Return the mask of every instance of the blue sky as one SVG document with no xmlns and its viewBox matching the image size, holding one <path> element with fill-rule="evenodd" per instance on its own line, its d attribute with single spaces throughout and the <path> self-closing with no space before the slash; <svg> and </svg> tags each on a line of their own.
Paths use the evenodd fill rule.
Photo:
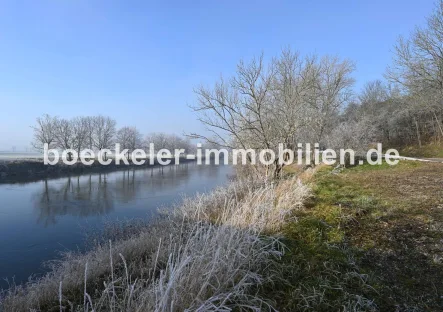
<svg viewBox="0 0 443 312">
<path fill-rule="evenodd" d="M 31 126 L 36 118 L 44 113 L 65 117 L 100 114 L 108 115 L 116 119 L 119 126 L 136 126 L 144 133 L 159 131 L 178 133 L 202 130 L 188 106 L 196 100 L 192 89 L 199 84 L 211 85 L 219 76 L 232 74 L 238 61 L 243 58 L 247 60 L 263 51 L 266 57 L 276 56 L 282 48 L 288 46 L 305 54 L 331 54 L 350 59 L 356 63 L 356 92 L 367 81 L 381 78 L 392 57 L 393 46 L 400 34 L 407 35 L 418 25 L 423 25 L 434 6 L 433 0 L 335 1 L 139 1 L 50 0 L 30 1 L 0 0 L 0 150 L 10 150 L 14 144 L 19 150 L 29 145 L 32 138 Z"/>
</svg>

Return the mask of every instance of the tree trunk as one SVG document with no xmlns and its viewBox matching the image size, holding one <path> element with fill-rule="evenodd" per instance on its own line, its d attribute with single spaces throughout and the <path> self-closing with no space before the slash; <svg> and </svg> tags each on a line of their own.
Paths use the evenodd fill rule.
<svg viewBox="0 0 443 312">
<path fill-rule="evenodd" d="M 278 159 L 276 160 L 275 161 L 274 178 L 276 179 L 280 178 L 282 173 L 283 165 L 280 165 Z"/>
<path fill-rule="evenodd" d="M 420 132 L 417 119 L 416 118 L 415 116 L 414 118 L 416 129 L 416 131 L 418 143 L 420 148 L 422 147 L 421 137 L 420 136 Z"/>
<path fill-rule="evenodd" d="M 433 112 L 437 125 L 440 131 L 441 137 L 443 137 L 443 130 L 441 126 L 441 123 L 438 118 L 435 112 Z"/>
</svg>

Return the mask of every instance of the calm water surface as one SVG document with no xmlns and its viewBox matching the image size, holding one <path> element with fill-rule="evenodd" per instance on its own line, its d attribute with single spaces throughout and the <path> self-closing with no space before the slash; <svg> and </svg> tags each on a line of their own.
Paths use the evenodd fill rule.
<svg viewBox="0 0 443 312">
<path fill-rule="evenodd" d="M 91 229 L 101 229 L 105 221 L 132 218 L 151 218 L 155 216 L 159 207 L 164 207 L 179 202 L 182 196 L 208 191 L 227 182 L 233 170 L 227 166 L 197 166 L 194 162 L 175 166 L 156 168 L 133 169 L 102 174 L 92 174 L 21 184 L 0 184 L 0 278 L 14 279 L 18 283 L 25 281 L 32 274 L 40 275 L 45 271 L 41 262 L 57 258 L 60 251 L 80 249 L 84 247 L 85 232 Z M 5 288 L 7 283 L 2 280 L 0 286 Z"/>
</svg>

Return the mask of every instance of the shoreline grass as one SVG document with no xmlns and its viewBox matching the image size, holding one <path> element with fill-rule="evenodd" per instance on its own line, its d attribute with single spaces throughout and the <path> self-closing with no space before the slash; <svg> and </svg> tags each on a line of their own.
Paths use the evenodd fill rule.
<svg viewBox="0 0 443 312">
<path fill-rule="evenodd" d="M 42 278 L 27 285 L 11 288 L 2 298 L 2 308 L 6 311 L 179 311 L 187 310 L 200 311 L 228 311 L 234 309 L 258 311 L 267 310 L 272 311 L 274 302 L 268 298 L 260 296 L 258 289 L 265 284 L 279 283 L 281 277 L 275 262 L 284 254 L 284 247 L 276 236 L 272 235 L 290 216 L 290 211 L 300 208 L 305 198 L 309 196 L 309 189 L 294 178 L 278 183 L 234 182 L 230 185 L 193 198 L 185 199 L 184 203 L 165 219 L 145 227 L 141 226 L 133 232 L 100 244 L 85 254 L 67 253 L 62 261 L 54 262 L 52 271 Z"/>
<path fill-rule="evenodd" d="M 443 241 L 443 194 L 438 185 L 443 182 L 443 165 L 402 161 L 398 166 L 359 166 L 338 171 L 326 166 L 305 170 L 290 167 L 283 180 L 263 182 L 239 180 L 209 193 L 186 199 L 166 217 L 153 224 L 139 224 L 133 227 L 117 226 L 94 248 L 86 254 L 69 253 L 63 261 L 54 263 L 53 271 L 35 283 L 10 289 L 2 298 L 3 311 L 257 311 L 440 311 L 442 306 L 443 254 L 437 250 Z"/>
</svg>

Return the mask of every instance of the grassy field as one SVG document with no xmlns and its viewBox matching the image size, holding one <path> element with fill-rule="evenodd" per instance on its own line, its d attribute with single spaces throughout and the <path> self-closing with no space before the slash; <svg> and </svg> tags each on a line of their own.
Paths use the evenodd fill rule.
<svg viewBox="0 0 443 312">
<path fill-rule="evenodd" d="M 443 165 L 430 163 L 402 162 L 396 166 L 360 166 L 334 173 L 330 167 L 320 168 L 313 176 L 305 173 L 301 177 L 314 189 L 314 195 L 304 210 L 297 213 L 295 221 L 287 225 L 284 231 L 289 250 L 284 259 L 288 283 L 272 289 L 273 296 L 279 299 L 279 310 L 352 311 L 442 311 L 443 304 Z M 288 168 L 293 175 L 298 169 Z"/>
<path fill-rule="evenodd" d="M 412 157 L 433 158 L 443 158 L 443 144 L 439 143 L 441 144 L 428 144 L 421 147 L 415 146 L 410 146 L 399 149 L 399 151 L 400 155 L 405 156 Z"/>
</svg>

